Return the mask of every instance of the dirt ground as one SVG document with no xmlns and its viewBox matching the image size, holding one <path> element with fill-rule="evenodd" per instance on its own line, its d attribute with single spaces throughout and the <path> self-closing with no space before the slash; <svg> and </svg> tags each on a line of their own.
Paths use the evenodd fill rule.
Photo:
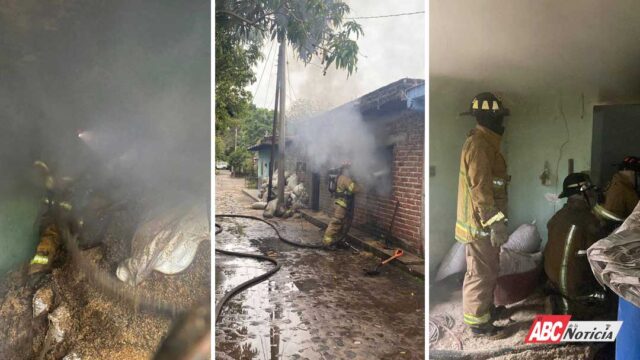
<svg viewBox="0 0 640 360">
<path fill-rule="evenodd" d="M 3 282 L 0 288 L 0 353 L 3 359 L 61 359 L 65 356 L 74 353 L 81 359 L 150 359 L 169 330 L 173 320 L 164 315 L 138 311 L 131 305 L 120 302 L 105 294 L 87 279 L 85 275 L 68 259 L 62 259 L 63 264 L 35 283 L 34 278 L 26 275 L 26 266 L 13 272 Z M 182 273 L 170 276 L 154 272 L 138 287 L 138 291 L 151 295 L 158 299 L 174 302 L 186 308 L 210 298 L 210 241 L 204 241 L 200 245 L 194 262 Z M 108 227 L 103 246 L 83 251 L 83 255 L 99 268 L 105 274 L 115 279 L 115 271 L 118 263 L 129 256 L 131 238 L 135 224 L 131 224 L 132 215 L 120 211 Z M 62 342 L 46 347 L 44 341 L 48 326 L 47 314 L 32 318 L 32 301 L 35 290 L 48 287 L 54 292 L 53 309 L 66 307 L 71 315 L 66 324 L 68 330 Z"/>
<path fill-rule="evenodd" d="M 216 359 L 424 359 L 424 282 L 393 267 L 385 268 L 379 277 L 365 277 L 362 269 L 374 266 L 378 260 L 367 253 L 354 254 L 347 250 L 331 252 L 293 247 L 277 240 L 272 230 L 266 225 L 252 220 L 221 218 L 215 221 L 223 226 L 224 231 L 216 237 L 216 247 L 232 250 L 267 254 L 276 258 L 282 265 L 282 269 L 268 280 L 244 291 L 232 299 L 223 312 L 215 332 Z M 274 265 L 257 261 L 216 254 L 216 299 L 220 299 L 225 292 L 238 284 L 266 271 Z M 216 213 L 235 213 L 261 216 L 262 210 L 250 210 L 251 198 L 241 193 L 243 180 L 230 178 L 228 174 L 222 173 L 216 176 Z M 317 227 L 301 219 L 274 220 L 284 237 L 300 242 L 320 243 L 322 234 Z"/>
<path fill-rule="evenodd" d="M 508 337 L 500 340 L 489 340 L 481 338 L 473 337 L 470 331 L 462 321 L 462 277 L 452 276 L 432 286 L 430 290 L 430 309 L 429 318 L 444 323 L 443 319 L 446 314 L 452 318 L 453 325 L 450 331 L 440 328 L 439 340 L 430 344 L 430 350 L 435 354 L 445 355 L 447 351 L 453 350 L 457 356 L 480 351 L 489 353 L 507 348 L 519 348 L 525 346 L 524 340 L 530 328 L 535 315 L 544 313 L 544 295 L 540 289 L 521 302 L 507 306 L 509 319 L 502 320 L 495 325 L 507 327 Z M 536 359 L 569 359 L 576 360 L 610 358 L 606 356 L 602 357 L 604 353 L 602 344 L 564 344 L 557 346 L 550 346 L 542 350 L 532 350 L 524 349 L 508 354 L 481 356 L 475 355 L 470 358 L 477 359 L 513 360 Z M 447 357 L 436 357 L 442 359 Z"/>
</svg>

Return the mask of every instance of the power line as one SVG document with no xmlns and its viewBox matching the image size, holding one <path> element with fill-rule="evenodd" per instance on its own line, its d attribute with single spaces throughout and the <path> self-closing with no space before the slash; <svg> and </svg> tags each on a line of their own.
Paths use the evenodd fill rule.
<svg viewBox="0 0 640 360">
<path fill-rule="evenodd" d="M 292 99 L 290 99 L 292 104 L 295 102 L 296 97 L 292 86 L 290 82 L 290 75 L 289 68 L 288 53 L 286 56 L 286 61 L 287 67 L 286 65 L 287 75 L 287 81 L 289 88 L 289 93 L 291 93 L 291 95 Z"/>
<path fill-rule="evenodd" d="M 393 17 L 404 16 L 420 14 L 424 14 L 426 12 L 424 11 L 418 11 L 416 12 L 401 13 L 395 14 L 381 15 L 375 16 L 351 17 L 344 18 L 349 20 L 366 19 L 384 18 Z"/>
<path fill-rule="evenodd" d="M 265 97 L 264 105 L 265 107 L 268 106 L 269 90 L 270 85 L 271 81 L 271 77 L 273 73 L 273 60 L 272 62 L 268 80 L 267 83 L 267 87 Z M 277 55 L 273 57 L 277 57 Z M 277 80 L 276 78 L 276 82 L 277 84 Z"/>
<path fill-rule="evenodd" d="M 260 77 L 258 81 L 254 95 L 254 99 L 257 96 L 264 73 L 272 51 L 274 42 L 272 40 L 271 45 L 267 57 L 266 57 Z"/>
</svg>

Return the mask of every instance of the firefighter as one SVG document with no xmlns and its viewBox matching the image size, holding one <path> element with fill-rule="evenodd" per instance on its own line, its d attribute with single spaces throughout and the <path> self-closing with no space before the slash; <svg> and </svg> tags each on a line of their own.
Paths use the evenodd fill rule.
<svg viewBox="0 0 640 360">
<path fill-rule="evenodd" d="M 340 174 L 336 180 L 336 187 L 334 195 L 335 195 L 336 199 L 334 203 L 334 212 L 324 234 L 323 241 L 326 246 L 333 247 L 338 239 L 337 237 L 343 229 L 347 216 L 354 216 L 349 210 L 352 209 L 355 194 L 359 191 L 359 187 L 354 181 L 351 176 L 350 171 L 351 166 L 350 162 L 346 161 L 341 165 Z"/>
<path fill-rule="evenodd" d="M 73 220 L 72 211 L 72 204 L 68 201 L 70 189 L 69 189 L 72 179 L 64 177 L 57 180 L 47 164 L 39 160 L 34 162 L 34 166 L 39 172 L 43 179 L 45 190 L 43 201 L 42 212 L 39 218 L 39 231 L 40 241 L 37 246 L 35 255 L 30 262 L 29 271 L 30 274 L 36 274 L 50 271 L 61 249 L 62 242 L 60 236 L 58 224 L 68 224 L 72 232 L 77 232 L 78 228 Z"/>
<path fill-rule="evenodd" d="M 558 198 L 567 198 L 566 204 L 548 221 L 548 241 L 544 250 L 544 268 L 552 295 L 548 297 L 546 302 L 547 310 L 554 314 L 570 314 L 579 319 L 586 319 L 595 314 L 597 309 L 606 309 L 598 299 L 604 300 L 604 292 L 598 291 L 599 287 L 597 282 L 591 271 L 585 252 L 593 243 L 606 236 L 606 230 L 600 226 L 600 221 L 591 211 L 596 197 L 588 175 L 581 173 L 575 173 L 567 176 L 563 182 L 563 190 Z"/>
<path fill-rule="evenodd" d="M 598 215 L 604 219 L 616 222 L 621 222 L 629 216 L 637 204 L 639 200 L 637 192 L 637 178 L 636 173 L 640 166 L 640 159 L 632 156 L 627 156 L 619 166 L 619 171 L 613 175 L 613 177 L 609 184 L 605 193 L 605 200 L 604 204 L 596 207 L 595 210 Z"/>
<path fill-rule="evenodd" d="M 504 329 L 493 325 L 494 321 L 500 317 L 504 307 L 496 308 L 493 303 L 494 295 L 499 269 L 499 248 L 508 240 L 507 223 L 507 184 L 508 180 L 506 162 L 500 150 L 500 144 L 504 129 L 503 123 L 504 117 L 509 115 L 509 110 L 503 107 L 502 102 L 492 93 L 484 92 L 476 96 L 472 101 L 469 110 L 459 115 L 470 115 L 476 118 L 477 126 L 470 132 L 462 149 L 458 190 L 457 220 L 455 228 L 455 238 L 466 245 L 466 257 L 467 267 L 463 287 L 463 312 L 464 322 L 468 325 L 475 336 L 484 336 L 496 339 L 506 336 Z"/>
</svg>

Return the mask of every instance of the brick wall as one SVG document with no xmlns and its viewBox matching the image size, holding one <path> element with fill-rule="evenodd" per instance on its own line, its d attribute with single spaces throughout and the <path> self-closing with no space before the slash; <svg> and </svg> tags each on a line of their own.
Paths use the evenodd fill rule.
<svg viewBox="0 0 640 360">
<path fill-rule="evenodd" d="M 389 227 L 393 214 L 396 200 L 399 204 L 392 235 L 393 242 L 399 242 L 404 248 L 424 255 L 424 205 L 423 201 L 424 151 L 424 113 L 406 110 L 402 112 L 397 112 L 382 121 L 378 121 L 380 126 L 385 127 L 384 131 L 391 136 L 398 135 L 400 140 L 394 144 L 393 151 L 392 178 L 392 193 L 388 196 L 382 196 L 372 193 L 362 193 L 357 195 L 354 221 L 353 226 L 363 229 L 373 234 L 386 233 Z M 333 208 L 333 200 L 327 188 L 328 177 L 326 171 L 321 174 L 320 197 L 320 209 L 330 215 Z M 309 173 L 307 180 L 311 178 Z"/>
</svg>

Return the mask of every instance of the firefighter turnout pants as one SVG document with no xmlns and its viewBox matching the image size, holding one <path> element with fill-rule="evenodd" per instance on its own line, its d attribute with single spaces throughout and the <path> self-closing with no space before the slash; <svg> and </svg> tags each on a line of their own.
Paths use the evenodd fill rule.
<svg viewBox="0 0 640 360">
<path fill-rule="evenodd" d="M 324 234 L 323 241 L 324 245 L 330 245 L 336 241 L 337 235 L 341 232 L 344 225 L 347 214 L 347 209 L 339 205 L 335 204 L 334 207 L 334 212 Z"/>
<path fill-rule="evenodd" d="M 464 322 L 470 326 L 479 326 L 488 323 L 491 319 L 490 313 L 494 300 L 494 292 L 497 282 L 499 271 L 499 253 L 500 249 L 492 246 L 489 235 L 488 236 L 476 237 L 470 242 L 466 244 L 465 248 L 467 268 L 465 275 L 463 287 L 463 302 Z"/>
</svg>

